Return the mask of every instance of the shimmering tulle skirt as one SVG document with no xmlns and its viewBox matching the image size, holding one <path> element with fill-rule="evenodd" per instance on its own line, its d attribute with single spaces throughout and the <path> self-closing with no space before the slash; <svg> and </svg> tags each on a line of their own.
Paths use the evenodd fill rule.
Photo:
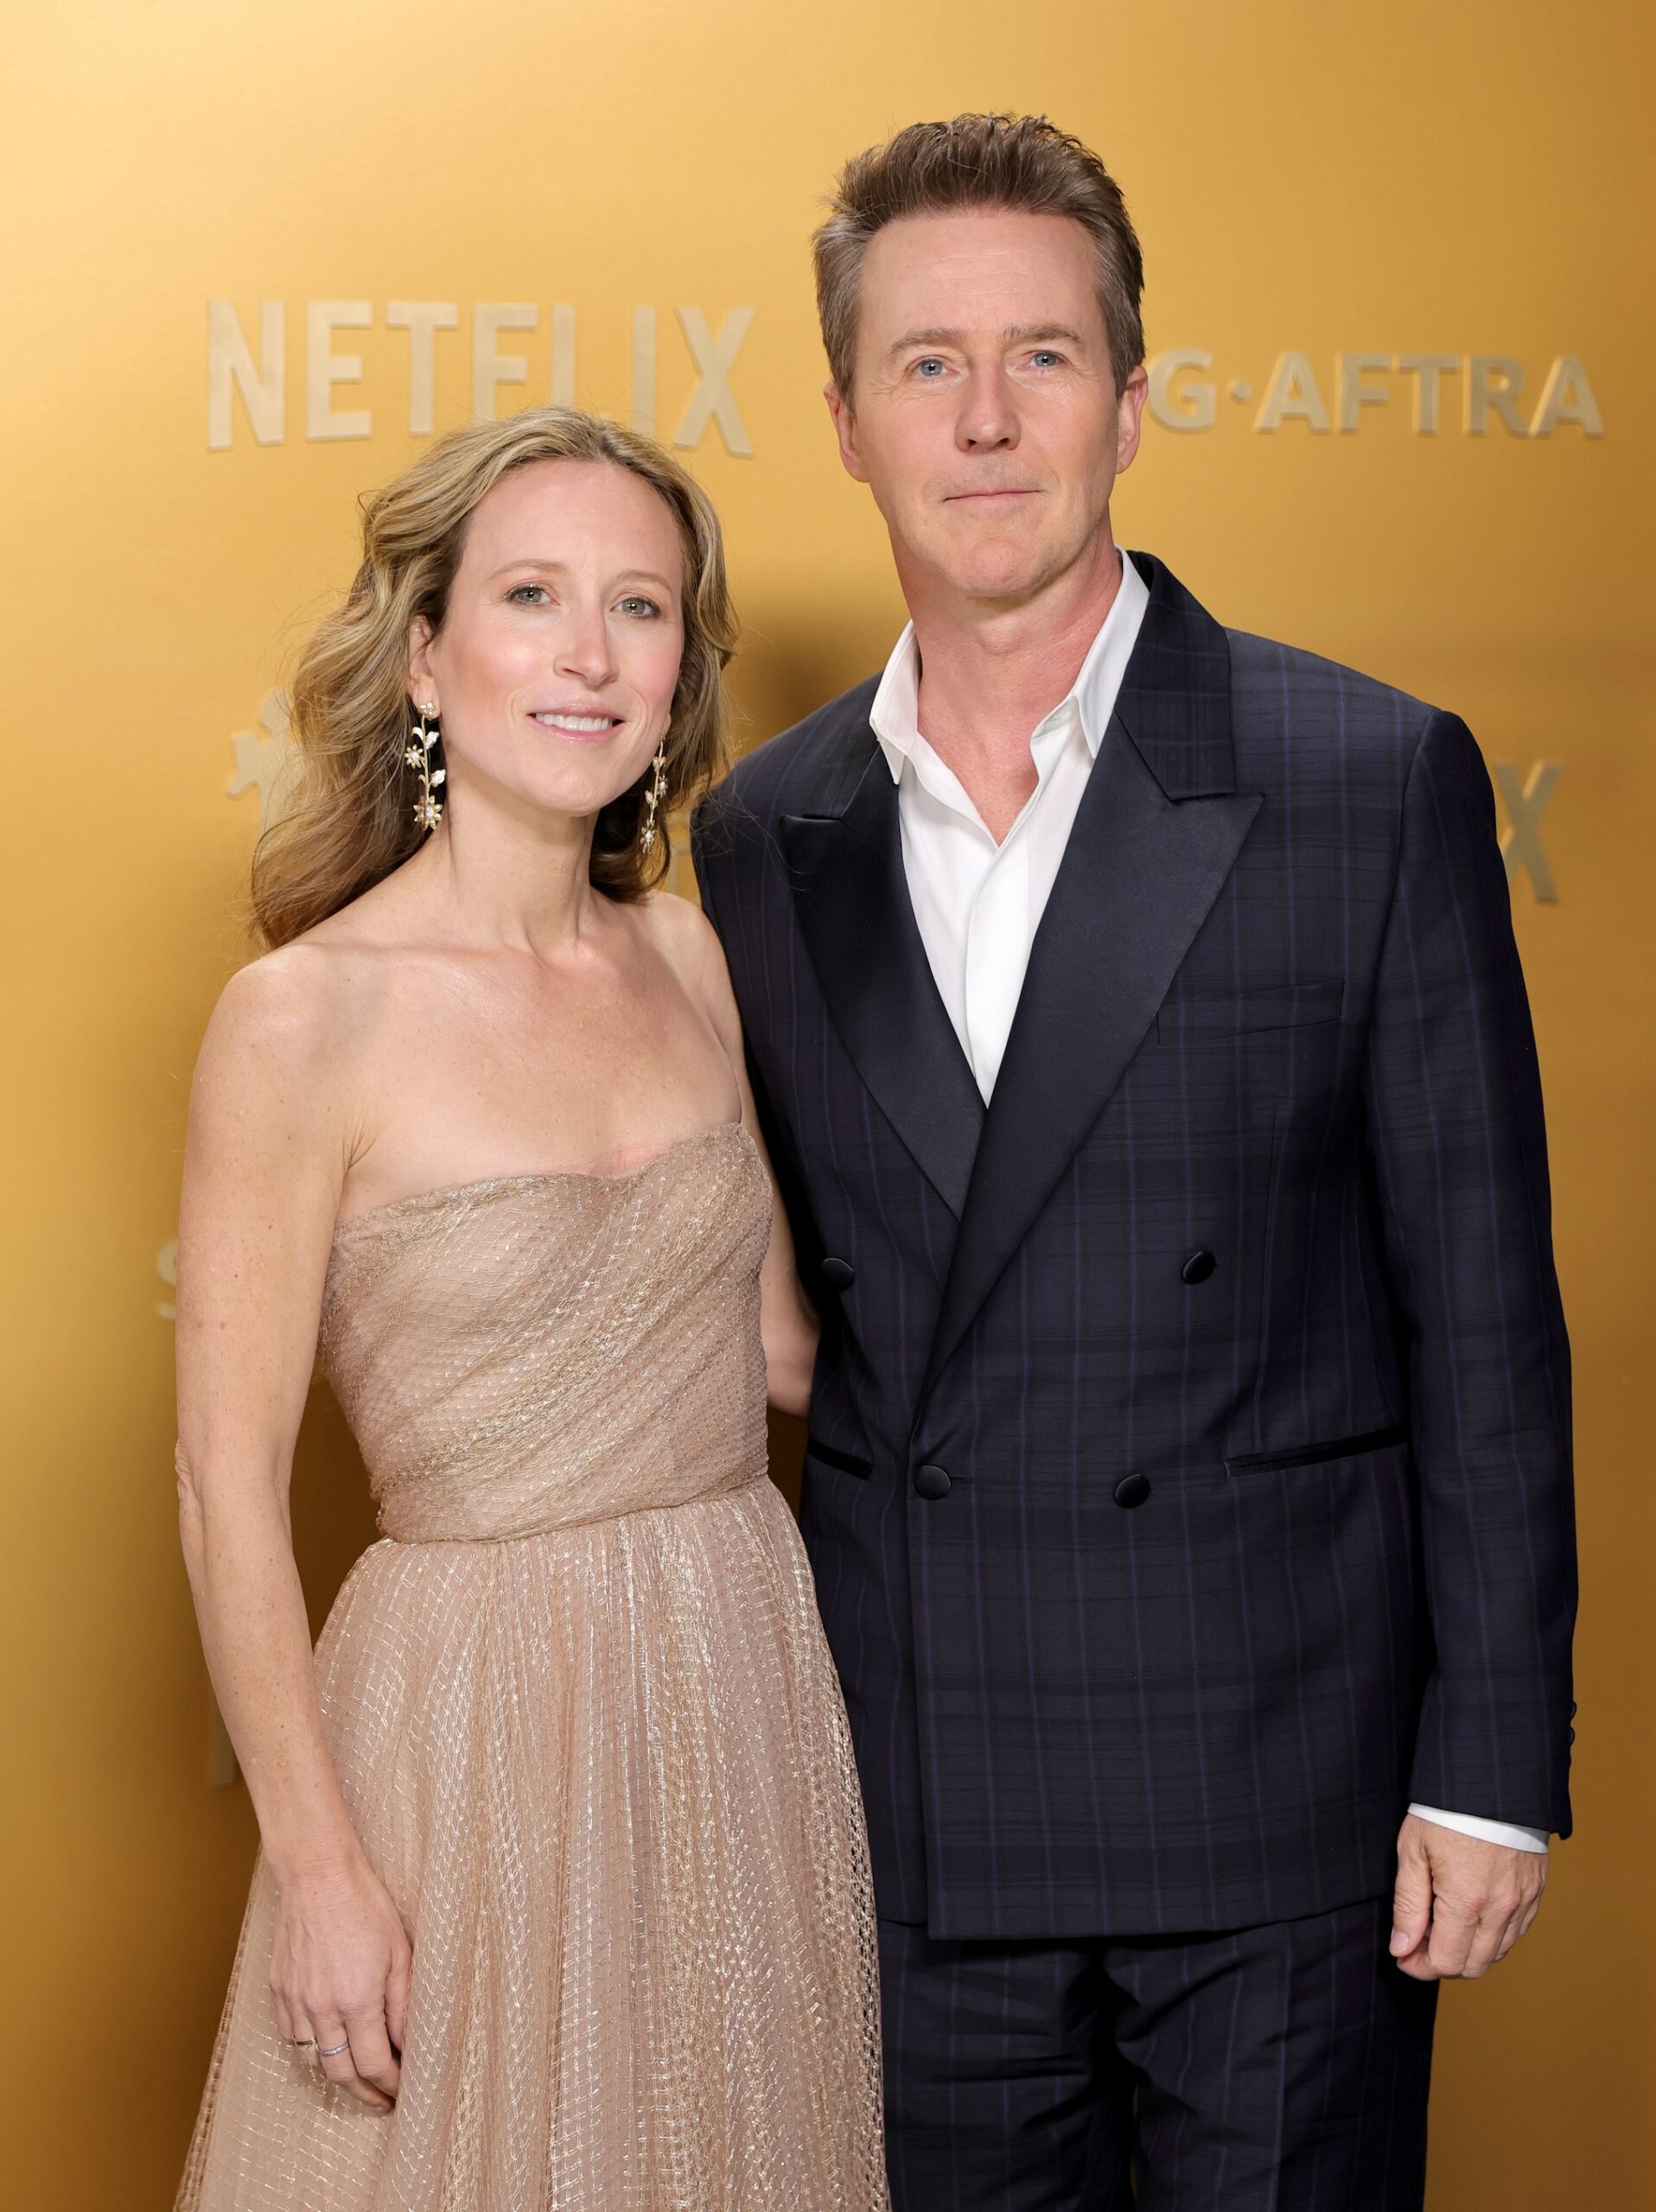
<svg viewBox="0 0 1656 2212">
<path fill-rule="evenodd" d="M 412 1938 L 413 1971 L 400 2093 L 392 2114 L 373 2114 L 333 2088 L 277 2035 L 267 1981 L 277 1897 L 260 1861 L 179 2203 L 182 2212 L 870 2212 L 885 2206 L 874 1933 L 863 1817 L 843 1708 L 797 1530 L 773 1485 L 762 1479 L 727 1495 L 507 1541 L 375 1544 L 352 1571 L 317 1649 L 327 1736 L 356 1829 Z"/>
</svg>

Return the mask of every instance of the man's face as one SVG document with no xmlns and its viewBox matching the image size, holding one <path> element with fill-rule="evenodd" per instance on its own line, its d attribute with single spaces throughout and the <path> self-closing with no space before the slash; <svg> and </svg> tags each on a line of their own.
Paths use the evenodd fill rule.
<svg viewBox="0 0 1656 2212">
<path fill-rule="evenodd" d="M 1136 454 L 1146 378 L 1141 368 L 1117 398 L 1089 235 L 1067 216 L 985 209 L 912 217 L 885 226 L 871 241 L 863 263 L 854 389 L 848 400 L 831 383 L 826 392 L 846 469 L 869 486 L 889 528 L 905 587 L 932 586 L 974 599 L 1020 601 L 1038 591 L 1099 543 L 1115 478 Z"/>
</svg>

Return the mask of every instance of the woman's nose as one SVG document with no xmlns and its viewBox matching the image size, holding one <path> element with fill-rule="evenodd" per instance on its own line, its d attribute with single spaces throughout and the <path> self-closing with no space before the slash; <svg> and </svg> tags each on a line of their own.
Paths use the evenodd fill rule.
<svg viewBox="0 0 1656 2212">
<path fill-rule="evenodd" d="M 602 610 L 572 613 L 557 655 L 558 669 L 595 689 L 613 679 L 615 673 L 615 659 L 609 632 Z"/>
</svg>

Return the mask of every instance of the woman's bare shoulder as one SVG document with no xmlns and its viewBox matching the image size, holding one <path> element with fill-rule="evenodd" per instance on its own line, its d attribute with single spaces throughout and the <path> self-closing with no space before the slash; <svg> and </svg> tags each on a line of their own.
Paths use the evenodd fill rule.
<svg viewBox="0 0 1656 2212">
<path fill-rule="evenodd" d="M 645 929 L 669 960 L 691 968 L 712 960 L 723 968 L 723 953 L 717 933 L 697 902 L 672 892 L 659 890 L 648 893 L 634 903 L 634 910 Z"/>
<path fill-rule="evenodd" d="M 239 1038 L 265 1035 L 295 1051 L 311 1046 L 331 1051 L 363 1032 L 379 1001 L 392 990 L 410 949 L 398 928 L 399 901 L 390 894 L 390 880 L 375 885 L 286 944 L 254 959 L 232 976 L 221 996 L 208 1030 Z"/>
<path fill-rule="evenodd" d="M 642 925 L 685 988 L 708 1001 L 710 1008 L 720 1009 L 730 1001 L 730 987 L 723 949 L 716 931 L 697 904 L 675 893 L 657 890 L 647 894 L 634 906 Z"/>
<path fill-rule="evenodd" d="M 377 1014 L 392 987 L 392 963 L 384 949 L 354 941 L 311 935 L 257 957 L 232 976 L 221 993 L 207 1027 L 198 1065 L 198 1087 L 221 1078 L 290 1086 L 322 1074 L 344 1076 L 376 1026 Z"/>
</svg>

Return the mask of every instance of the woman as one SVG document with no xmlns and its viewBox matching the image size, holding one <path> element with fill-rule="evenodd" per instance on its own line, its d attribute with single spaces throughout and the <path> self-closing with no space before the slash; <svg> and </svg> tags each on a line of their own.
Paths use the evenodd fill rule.
<svg viewBox="0 0 1656 2212">
<path fill-rule="evenodd" d="M 804 1408 L 814 1332 L 753 1116 L 736 1014 L 715 937 L 692 906 L 654 891 L 667 862 L 666 816 L 720 766 L 732 620 L 716 517 L 686 474 L 649 442 L 574 410 L 546 410 L 456 433 L 365 505 L 364 560 L 346 605 L 312 639 L 294 686 L 306 787 L 255 863 L 255 911 L 270 952 L 232 979 L 209 1026 L 193 1096 L 178 1264 L 182 1536 L 210 1668 L 258 1813 L 263 1848 L 180 2206 L 266 2212 L 883 2207 L 873 1926 L 862 1816 L 843 1710 L 793 1523 L 766 1476 L 764 1402 Z M 312 1660 L 285 1516 L 290 1460 L 317 1350 L 366 1457 L 385 1535 L 348 1578 Z"/>
</svg>

